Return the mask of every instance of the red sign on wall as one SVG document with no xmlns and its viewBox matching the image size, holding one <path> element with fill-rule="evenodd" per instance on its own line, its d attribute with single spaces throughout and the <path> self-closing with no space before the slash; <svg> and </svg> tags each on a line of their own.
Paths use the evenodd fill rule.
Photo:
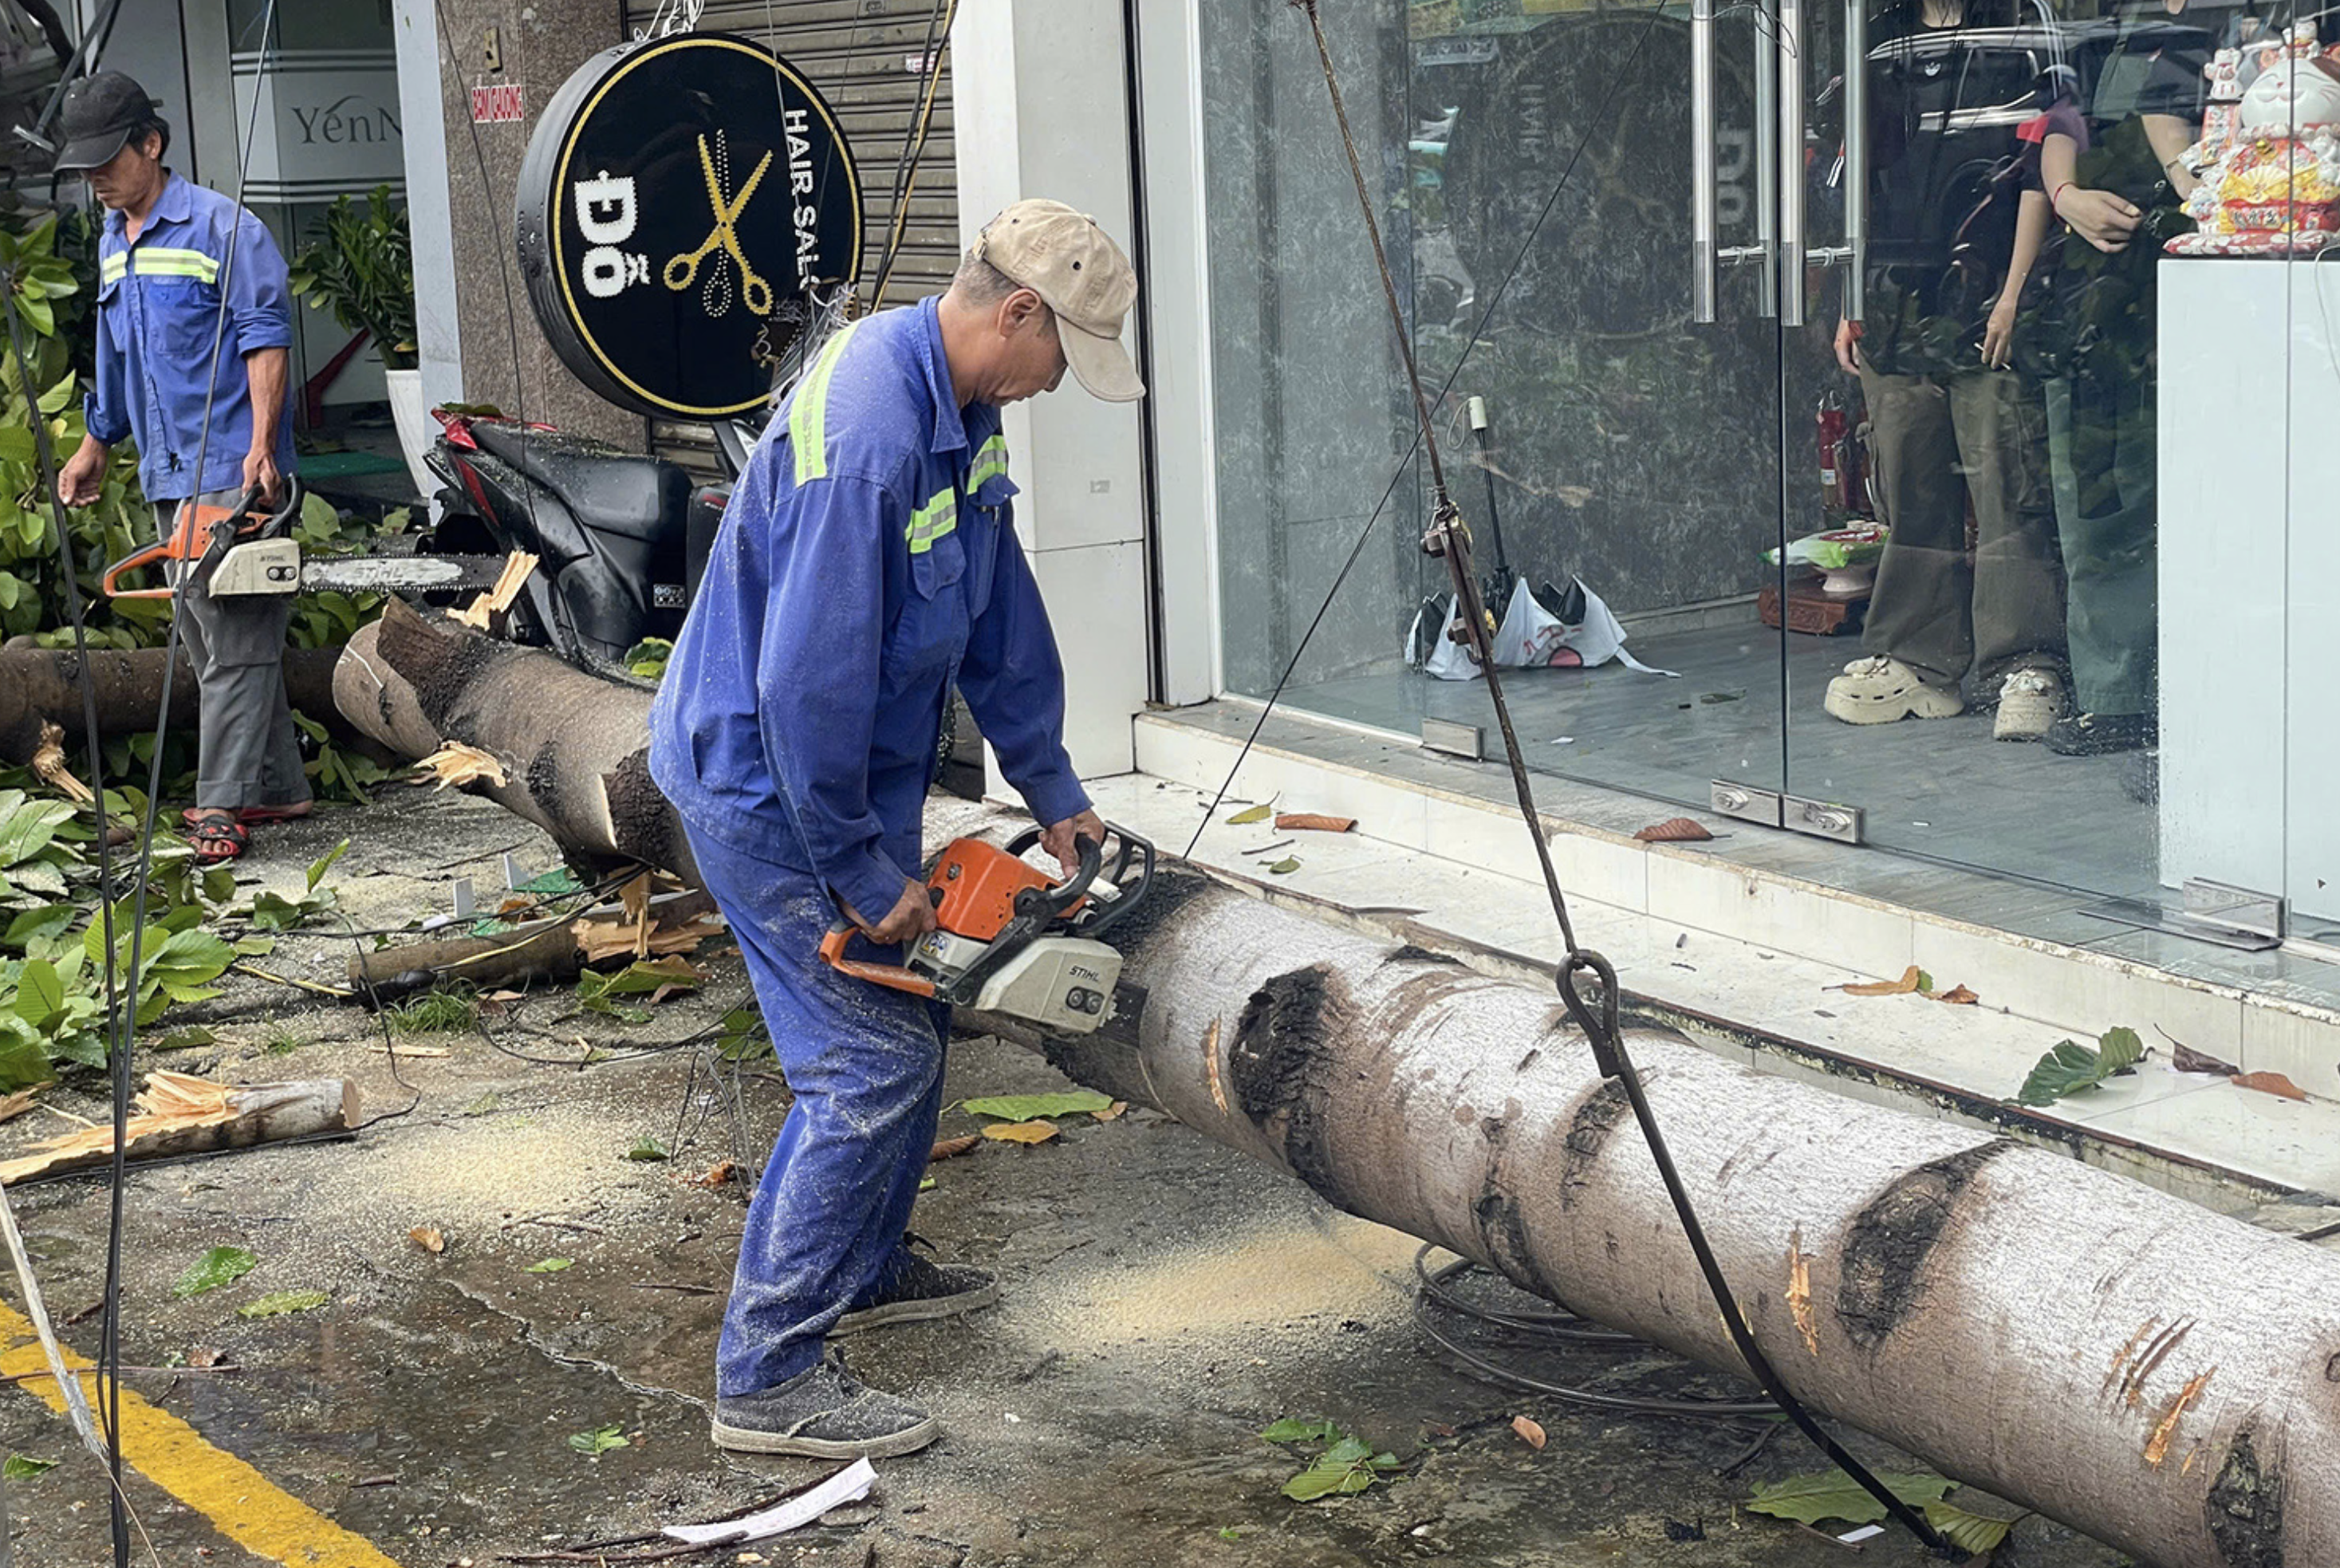
<svg viewBox="0 0 2340 1568">
<path fill-rule="evenodd" d="M 525 118 L 522 86 L 519 83 L 472 87 L 471 91 L 471 115 L 475 124 L 493 124 L 521 122 Z"/>
</svg>

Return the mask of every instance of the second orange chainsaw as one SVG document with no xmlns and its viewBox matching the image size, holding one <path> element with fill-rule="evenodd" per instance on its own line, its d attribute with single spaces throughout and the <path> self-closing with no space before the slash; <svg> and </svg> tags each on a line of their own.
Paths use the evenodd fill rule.
<svg viewBox="0 0 2340 1568">
<path fill-rule="evenodd" d="M 213 598 L 286 595 L 325 588 L 351 592 L 456 590 L 492 586 L 504 564 L 499 559 L 404 552 L 307 556 L 292 531 L 301 514 L 304 493 L 296 480 L 287 478 L 277 510 L 266 511 L 257 486 L 228 507 L 182 501 L 168 536 L 107 566 L 102 581 L 104 593 L 116 599 L 169 599 L 185 584 L 203 584 Z M 118 580 L 135 570 L 177 562 L 182 570 L 158 587 L 125 588 Z"/>
</svg>

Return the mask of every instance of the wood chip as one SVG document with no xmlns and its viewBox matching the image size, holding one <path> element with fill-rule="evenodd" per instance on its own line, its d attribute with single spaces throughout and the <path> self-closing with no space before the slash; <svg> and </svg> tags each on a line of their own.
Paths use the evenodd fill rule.
<svg viewBox="0 0 2340 1568">
<path fill-rule="evenodd" d="M 969 1154 L 978 1147 L 982 1140 L 978 1135 L 967 1135 L 934 1142 L 930 1151 L 930 1162 L 947 1159 Z"/>
<path fill-rule="evenodd" d="M 709 1189 L 728 1185 L 736 1176 L 736 1162 L 727 1159 L 716 1163 L 704 1172 L 689 1179 L 689 1186 Z"/>
<path fill-rule="evenodd" d="M 1096 1120 L 1101 1123 L 1110 1122 L 1122 1116 L 1129 1108 L 1126 1101 L 1115 1100 L 1107 1108 L 1090 1112 L 1090 1116 Z"/>
<path fill-rule="evenodd" d="M 1058 1128 L 1051 1122 L 1045 1119 L 1014 1124 L 996 1124 L 987 1126 L 981 1133 L 984 1137 L 1031 1146 L 1052 1140 L 1058 1136 Z"/>
<path fill-rule="evenodd" d="M 38 734 L 38 743 L 30 762 L 31 769 L 46 785 L 77 803 L 87 804 L 94 799 L 94 792 L 70 769 L 64 751 L 64 729 L 55 721 L 43 720 Z"/>
<path fill-rule="evenodd" d="M 1918 993 L 1922 972 L 1916 965 L 1908 968 L 1898 981 L 1850 984 L 1837 987 L 1849 996 L 1869 997 Z"/>
<path fill-rule="evenodd" d="M 506 611 L 518 596 L 538 564 L 539 557 L 527 552 L 515 551 L 509 555 L 496 584 L 491 590 L 476 597 L 471 606 L 451 615 L 453 620 L 484 632 L 489 630 L 491 615 Z"/>
<path fill-rule="evenodd" d="M 1647 826 L 1636 832 L 1634 838 L 1639 841 L 1651 843 L 1668 842 L 1695 842 L 1710 840 L 1714 835 L 1701 824 L 1687 817 L 1678 817 Z"/>
<path fill-rule="evenodd" d="M 479 782 L 505 786 L 509 778 L 501 761 L 491 754 L 481 749 L 458 741 L 442 740 L 439 749 L 421 759 L 419 766 L 430 771 L 440 789 Z"/>
<path fill-rule="evenodd" d="M 1511 1424 L 1512 1430 L 1533 1449 L 1540 1451 L 1546 1447 L 1547 1436 L 1545 1431 L 1540 1424 L 1525 1415 L 1514 1416 Z"/>
<path fill-rule="evenodd" d="M 1203 1044 L 1208 1087 L 1215 1107 L 1223 1116 L 1231 1114 L 1230 1105 L 1224 1087 L 1218 1048 L 1221 1032 L 1221 1021 L 1215 1017 L 1208 1026 Z"/>
<path fill-rule="evenodd" d="M 1354 829 L 1357 821 L 1353 819 L 1311 813 L 1283 813 L 1275 817 L 1274 827 L 1277 831 L 1322 831 L 1334 833 L 1346 833 Z"/>
<path fill-rule="evenodd" d="M 2173 1065 L 2176 1070 L 2182 1073 L 2224 1076 L 2232 1078 L 2240 1077 L 2242 1070 L 2238 1066 L 2173 1041 Z"/>
<path fill-rule="evenodd" d="M 435 1255 L 443 1254 L 446 1245 L 443 1233 L 435 1228 L 417 1226 L 410 1230 L 410 1239 L 427 1252 Z"/>
<path fill-rule="evenodd" d="M 617 920 L 581 920 L 571 928 L 579 951 L 590 963 L 623 955 L 641 957 L 642 934 L 632 925 Z M 722 934 L 726 928 L 719 916 L 702 913 L 690 920 L 673 927 L 653 927 L 647 935 L 647 952 L 654 956 L 690 952 L 707 938 Z"/>
<path fill-rule="evenodd" d="M 1946 1004 L 1960 1006 L 1972 1006 L 1979 1003 L 1979 995 L 1962 984 L 1944 992 L 1933 993 L 1933 999 Z"/>
<path fill-rule="evenodd" d="M 0 1123 L 4 1123 L 22 1114 L 32 1107 L 42 1085 L 35 1087 L 16 1092 L 0 1100 Z"/>
<path fill-rule="evenodd" d="M 2230 1081 L 2237 1086 L 2292 1100 L 2305 1102 L 2309 1097 L 2283 1074 L 2269 1071 L 2232 1075 Z"/>
</svg>

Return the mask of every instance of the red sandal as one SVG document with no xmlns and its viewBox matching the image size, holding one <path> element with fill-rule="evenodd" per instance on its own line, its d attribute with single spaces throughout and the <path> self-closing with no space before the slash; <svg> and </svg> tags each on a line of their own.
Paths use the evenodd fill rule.
<svg viewBox="0 0 2340 1568">
<path fill-rule="evenodd" d="M 226 811 L 203 813 L 190 823 L 189 841 L 195 848 L 197 862 L 206 866 L 235 859 L 250 847 L 249 830 Z"/>
<path fill-rule="evenodd" d="M 261 806 L 240 808 L 231 810 L 223 808 L 191 808 L 183 811 L 183 821 L 191 829 L 213 816 L 224 813 L 232 815 L 234 820 L 246 828 L 288 822 L 304 819 L 312 814 L 312 802 L 302 802 L 287 806 Z"/>
</svg>

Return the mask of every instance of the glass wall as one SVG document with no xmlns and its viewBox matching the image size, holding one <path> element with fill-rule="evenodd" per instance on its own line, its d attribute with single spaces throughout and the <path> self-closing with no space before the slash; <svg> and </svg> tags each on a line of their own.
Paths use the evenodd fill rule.
<svg viewBox="0 0 2340 1568">
<path fill-rule="evenodd" d="M 2189 878 L 2278 894 L 2340 917 L 2340 837 L 2295 809 L 2340 759 L 2298 674 L 2332 656 L 2333 571 L 2315 571 L 2315 431 L 2340 414 L 2330 283 L 2311 259 L 2340 219 L 2340 80 L 2318 29 L 2277 7 L 2166 0 L 1912 0 L 1608 7 L 1566 0 L 1383 0 L 1324 12 L 1458 501 L 1472 526 L 1529 765 L 1684 806 L 1709 807 L 1719 785 L 1859 808 L 1865 843 L 2085 898 L 2168 902 Z M 1214 4 L 1202 50 L 1226 687 L 1298 708 L 1413 735 L 1427 717 L 1487 723 L 1484 683 L 1449 631 L 1444 566 L 1418 551 L 1430 501 L 1403 376 L 1304 16 L 1279 0 Z M 1703 213 L 1716 239 L 1712 310 L 1694 289 Z"/>
</svg>

